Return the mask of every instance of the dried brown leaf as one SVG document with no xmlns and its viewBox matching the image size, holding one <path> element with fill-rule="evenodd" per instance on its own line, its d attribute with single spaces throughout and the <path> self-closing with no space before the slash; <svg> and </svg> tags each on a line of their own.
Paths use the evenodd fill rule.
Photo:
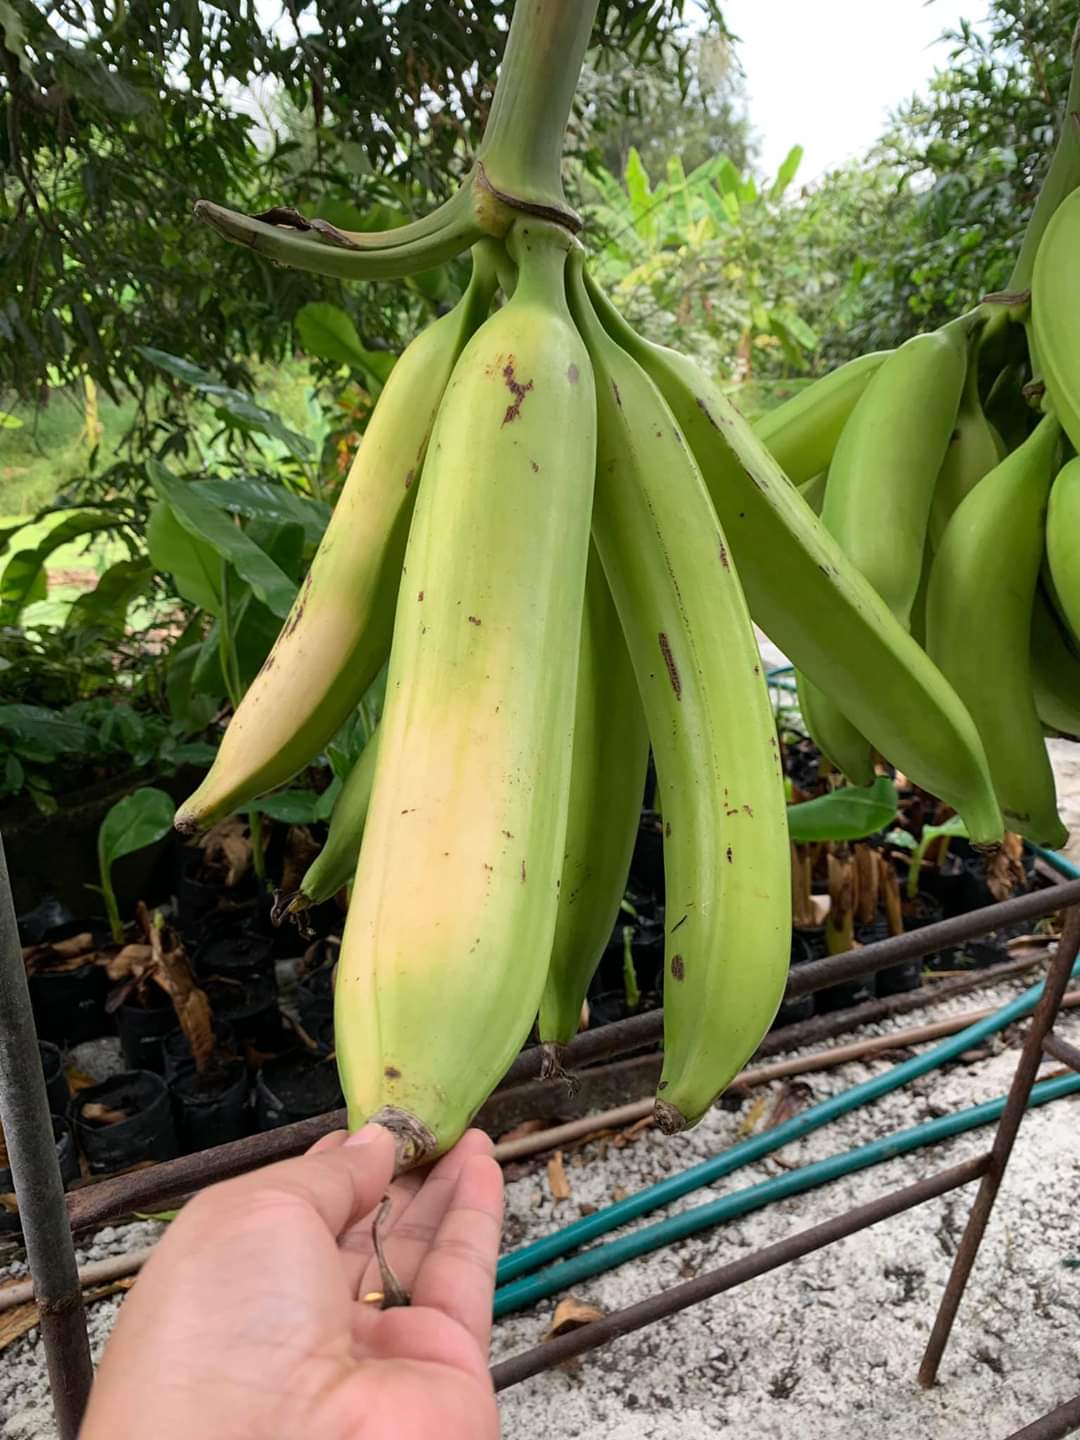
<svg viewBox="0 0 1080 1440">
<path fill-rule="evenodd" d="M 556 1150 L 547 1163 L 547 1173 L 549 1188 L 555 1203 L 571 1199 L 571 1190 L 565 1170 L 562 1150 Z"/>
<path fill-rule="evenodd" d="M 519 1139 L 546 1129 L 549 1122 L 541 1119 L 531 1119 L 520 1123 L 498 1136 L 497 1143 L 503 1143 Z"/>
<path fill-rule="evenodd" d="M 321 847 L 308 827 L 299 825 L 292 825 L 287 829 L 282 869 L 281 890 L 287 894 L 298 891 L 303 877 L 310 865 L 319 853 Z"/>
<path fill-rule="evenodd" d="M 559 1302 L 544 1338 L 549 1340 L 605 1318 L 605 1312 L 595 1305 L 569 1296 Z"/>
<path fill-rule="evenodd" d="M 109 1125 L 121 1122 L 129 1118 L 129 1112 L 97 1102 L 88 1102 L 80 1108 L 79 1116 L 82 1120 L 101 1125 Z"/>
<path fill-rule="evenodd" d="M 240 817 L 230 816 L 209 829 L 199 842 L 206 868 L 222 877 L 226 889 L 234 888 L 252 866 L 252 846 L 249 828 Z"/>
</svg>

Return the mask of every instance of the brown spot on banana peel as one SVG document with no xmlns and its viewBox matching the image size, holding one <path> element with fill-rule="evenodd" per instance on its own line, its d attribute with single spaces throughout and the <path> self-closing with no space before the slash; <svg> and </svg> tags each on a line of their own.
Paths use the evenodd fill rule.
<svg viewBox="0 0 1080 1440">
<path fill-rule="evenodd" d="M 681 701 L 681 679 L 671 651 L 671 647 L 665 632 L 659 632 L 658 639 L 673 691 L 677 700 Z"/>
<path fill-rule="evenodd" d="M 417 596 L 419 602 L 423 602 L 425 593 L 425 592 L 422 588 L 418 593 L 418 598 Z"/>
<path fill-rule="evenodd" d="M 384 1069 L 384 1074 L 386 1078 L 393 1079 L 397 1079 L 401 1077 L 401 1071 L 393 1066 L 386 1066 Z"/>
<path fill-rule="evenodd" d="M 521 861 L 520 874 L 522 883 L 526 883 L 526 863 L 524 859 Z"/>
<path fill-rule="evenodd" d="M 479 617 L 471 615 L 467 617 L 470 624 L 474 625 L 479 627 L 482 623 Z"/>
<path fill-rule="evenodd" d="M 514 360 L 511 356 L 502 368 L 502 375 L 505 385 L 514 398 L 511 404 L 507 406 L 502 422 L 503 426 L 519 418 L 523 401 L 526 395 L 534 389 L 532 379 L 524 384 L 517 380 L 514 369 Z"/>
<path fill-rule="evenodd" d="M 730 564 L 727 550 L 725 545 L 721 539 L 718 544 L 720 562 L 725 570 L 730 570 Z"/>
<path fill-rule="evenodd" d="M 688 919 L 688 915 L 684 914 L 678 922 L 672 927 L 671 934 L 674 934 L 686 921 Z"/>
<path fill-rule="evenodd" d="M 535 460 L 530 460 L 530 464 L 532 469 L 534 473 L 539 473 L 540 467 Z"/>
<path fill-rule="evenodd" d="M 614 396 L 617 405 L 620 409 L 622 408 L 621 395 L 617 384 L 613 379 L 611 383 Z"/>
<path fill-rule="evenodd" d="M 681 953 L 672 957 L 670 964 L 670 969 L 673 980 L 680 981 L 685 977 L 685 964 Z"/>
<path fill-rule="evenodd" d="M 664 831 L 665 837 L 670 837 L 671 833 L 671 824 L 668 820 L 665 824 L 665 829 Z"/>
<path fill-rule="evenodd" d="M 415 479 L 415 469 L 410 469 L 406 474 L 404 481 L 404 487 L 407 491 L 411 486 Z"/>
<path fill-rule="evenodd" d="M 572 385 L 575 385 L 579 382 L 580 374 L 577 364 L 571 363 L 567 370 L 567 378 Z"/>
<path fill-rule="evenodd" d="M 726 847 L 726 859 L 728 863 L 733 863 L 733 851 L 731 846 Z"/>
</svg>

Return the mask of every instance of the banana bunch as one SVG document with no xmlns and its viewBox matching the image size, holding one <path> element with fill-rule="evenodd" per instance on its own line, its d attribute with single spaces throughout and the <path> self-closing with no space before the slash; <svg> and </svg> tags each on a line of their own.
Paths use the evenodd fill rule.
<svg viewBox="0 0 1080 1440">
<path fill-rule="evenodd" d="M 267 662 L 237 708 L 209 776 L 177 814 L 180 828 L 204 826 L 286 781 L 318 757 L 388 661 L 386 701 L 378 727 L 340 792 L 326 845 L 287 904 L 294 913 L 351 887 L 335 993 L 336 1050 L 352 1125 L 374 1118 L 395 1131 L 402 1165 L 422 1162 L 452 1145 L 535 1030 L 549 1074 L 558 1074 L 625 891 L 650 746 L 655 760 L 665 860 L 664 1061 L 654 1113 L 668 1133 L 696 1123 L 757 1046 L 784 996 L 790 944 L 790 856 L 779 745 L 753 622 L 796 663 L 805 713 L 822 750 L 856 781 L 868 780 L 880 755 L 959 812 L 974 843 L 993 853 L 1009 828 L 1055 845 L 1061 840 L 1042 731 L 1080 732 L 1080 581 L 1074 513 L 1080 510 L 1080 352 L 1071 322 L 1080 252 L 1079 142 L 1062 142 L 1011 292 L 891 352 L 867 355 L 818 382 L 752 428 L 694 360 L 636 334 L 592 278 L 558 172 L 562 137 L 597 0 L 535 0 L 515 7 L 502 74 L 477 160 L 457 195 L 426 219 L 384 234 L 348 234 L 282 209 L 248 218 L 202 203 L 201 214 L 230 238 L 283 263 L 359 280 L 410 274 L 468 250 L 473 275 L 460 303 L 405 350 L 380 398 L 316 558 Z"/>
<path fill-rule="evenodd" d="M 929 693 L 959 698 L 979 737 L 997 804 L 1010 831 L 1054 847 L 1065 842 L 1044 735 L 1080 735 L 1080 416 L 1080 353 L 1075 324 L 1080 290 L 1080 132 L 1066 126 L 1008 288 L 935 332 L 916 336 L 889 354 L 869 354 L 836 370 L 760 420 L 755 429 L 846 556 L 871 585 L 938 674 Z M 785 647 L 797 664 L 800 705 L 809 733 L 834 766 L 856 784 L 868 784 L 881 757 L 960 810 L 976 843 L 992 841 L 989 812 L 977 834 L 969 803 L 905 757 L 900 736 L 876 733 L 860 710 L 864 690 L 882 679 L 866 662 L 855 685 L 820 679 L 791 642 Z M 939 713 L 906 711 L 911 728 L 942 743 L 947 732 Z M 755 616 L 780 645 L 778 623 L 756 609 Z M 836 611 L 821 611 L 819 624 L 832 627 Z M 1074 72 L 1070 102 L 1080 100 L 1080 85 Z"/>
</svg>

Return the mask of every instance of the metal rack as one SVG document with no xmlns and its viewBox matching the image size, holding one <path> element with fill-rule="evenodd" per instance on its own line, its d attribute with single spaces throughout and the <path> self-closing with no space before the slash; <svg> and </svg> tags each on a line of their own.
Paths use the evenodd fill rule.
<svg viewBox="0 0 1080 1440">
<path fill-rule="evenodd" d="M 92 1377 L 84 1309 L 75 1263 L 72 1232 L 188 1195 L 209 1184 L 303 1151 L 321 1135 L 344 1124 L 344 1112 L 337 1112 L 101 1182 L 63 1196 L 5 861 L 0 843 L 0 1107 L 41 1323 L 60 1440 L 76 1440 Z M 493 1378 L 499 1390 L 725 1290 L 976 1179 L 981 1181 L 920 1372 L 922 1383 L 932 1384 L 996 1197 L 1043 1051 L 1080 1072 L 1080 1051 L 1053 1035 L 1053 1026 L 1080 943 L 1080 907 L 1080 880 L 1060 884 L 841 955 L 803 964 L 789 977 L 789 998 L 936 952 L 983 934 L 1067 909 L 1066 928 L 1048 973 L 1044 994 L 1035 1010 L 992 1148 L 983 1155 L 849 1211 L 494 1367 Z M 579 1067 L 653 1046 L 662 1034 L 662 1014 L 654 1012 L 580 1035 L 570 1047 L 569 1063 Z M 1055 1440 L 1080 1426 L 1080 1399 L 1049 1414 L 1007 1440 Z M 534 1050 L 521 1054 L 499 1088 L 503 1096 L 536 1082 L 540 1058 Z"/>
</svg>

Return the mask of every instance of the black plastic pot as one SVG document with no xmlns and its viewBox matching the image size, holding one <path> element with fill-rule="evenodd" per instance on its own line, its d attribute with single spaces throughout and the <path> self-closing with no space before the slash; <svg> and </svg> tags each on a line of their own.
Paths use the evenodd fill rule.
<svg viewBox="0 0 1080 1440">
<path fill-rule="evenodd" d="M 875 975 L 870 974 L 843 981 L 814 993 L 816 1013 L 826 1013 L 852 1007 L 873 998 L 876 993 Z M 810 949 L 810 958 L 822 958 L 827 954 L 826 926 L 798 928 L 792 933 L 803 940 Z M 888 927 L 882 925 L 857 928 L 855 938 L 862 943 L 868 943 L 872 940 L 882 938 Z"/>
<path fill-rule="evenodd" d="M 192 1068 L 171 1081 L 170 1089 L 176 1132 L 182 1153 L 192 1153 L 241 1138 L 249 1131 L 249 1090 L 247 1069 L 241 1059 L 211 1065 L 200 1075 Z"/>
<path fill-rule="evenodd" d="M 936 960 L 939 965 L 951 963 L 954 951 L 949 949 L 910 960 L 878 972 L 876 993 L 883 997 L 907 992 L 920 987 L 924 968 Z M 904 932 L 914 931 L 939 922 L 945 917 L 943 903 L 937 896 L 921 890 L 911 899 L 904 897 L 902 904 Z"/>
<path fill-rule="evenodd" d="M 300 981 L 296 990 L 296 1003 L 301 1025 L 312 1036 L 322 1024 L 332 1019 L 333 1009 L 333 995 L 335 963 L 327 963 L 313 971 Z"/>
<path fill-rule="evenodd" d="M 221 932 L 206 939 L 196 952 L 195 969 L 201 977 L 218 976 L 229 978 L 241 978 L 272 972 L 274 946 L 271 938 L 253 931 L 245 926 L 223 927 Z"/>
<path fill-rule="evenodd" d="M 308 1052 L 300 1051 L 279 1057 L 267 1063 L 258 1073 L 255 1084 L 256 1122 L 260 1130 L 267 1130 L 340 1108 L 344 1103 L 334 1062 L 312 1056 Z"/>
<path fill-rule="evenodd" d="M 28 984 L 38 1038 L 63 1046 L 71 1046 L 112 1033 L 114 1029 L 113 1019 L 105 1012 L 109 983 L 104 967 L 89 963 L 75 969 L 39 969 L 29 976 Z"/>
<path fill-rule="evenodd" d="M 62 1182 L 65 1188 L 80 1176 L 78 1155 L 70 1123 L 61 1115 L 51 1114 L 51 1120 Z M 22 1229 L 18 1213 L 0 1209 L 0 1235 L 16 1235 Z M 0 1193 L 10 1194 L 15 1189 L 11 1170 L 5 1166 L 0 1166 Z"/>
<path fill-rule="evenodd" d="M 194 1071 L 195 1064 L 187 1038 L 182 1029 L 177 1026 L 162 1039 L 163 1073 L 166 1083 L 170 1083 L 180 1075 Z M 215 1040 L 215 1053 L 219 1058 L 230 1059 L 237 1057 L 237 1044 L 234 1030 L 227 1021 L 216 1019 L 213 1025 Z"/>
<path fill-rule="evenodd" d="M 771 1028 L 778 1028 L 807 1020 L 814 1015 L 816 1009 L 814 993 L 809 993 L 790 999 L 786 999 L 782 1001 Z M 814 958 L 810 947 L 804 937 L 793 931 L 791 938 L 791 951 L 790 962 L 792 969 Z"/>
<path fill-rule="evenodd" d="M 70 1091 L 64 1067 L 62 1050 L 51 1042 L 39 1041 L 38 1047 L 41 1058 L 49 1107 L 52 1114 L 61 1116 L 66 1113 L 70 1098 Z"/>
<path fill-rule="evenodd" d="M 132 1000 L 120 1005 L 114 1013 L 125 1062 L 130 1070 L 148 1070 L 161 1074 L 164 1068 L 162 1049 L 163 1038 L 176 1027 L 177 1019 L 175 1009 L 169 996 L 156 985 L 149 985 L 147 989 L 147 1006 Z"/>
<path fill-rule="evenodd" d="M 276 983 L 271 976 L 252 976 L 242 980 L 215 979 L 206 981 L 204 986 L 215 1019 L 221 1019 L 232 1027 L 239 1045 L 248 1046 L 262 1053 L 276 1053 L 284 1047 L 285 1037 L 280 1011 L 278 1007 Z"/>
<path fill-rule="evenodd" d="M 76 1138 L 92 1173 L 101 1174 L 124 1169 L 144 1160 L 165 1160 L 177 1157 L 178 1150 L 167 1086 L 162 1077 L 152 1072 L 140 1070 L 123 1072 L 77 1093 L 71 1103 L 71 1116 Z M 110 1124 L 100 1124 L 83 1118 L 86 1107 L 90 1102 L 127 1112 L 127 1118 Z"/>
</svg>

